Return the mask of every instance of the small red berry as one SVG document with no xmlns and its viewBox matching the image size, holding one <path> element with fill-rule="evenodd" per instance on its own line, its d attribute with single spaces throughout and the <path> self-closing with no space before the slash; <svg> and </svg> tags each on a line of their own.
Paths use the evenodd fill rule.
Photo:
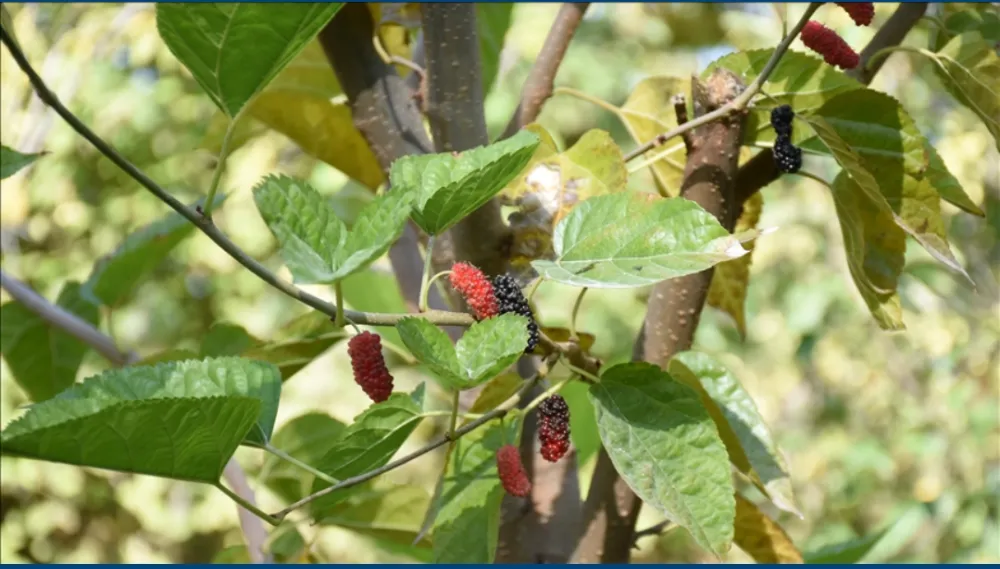
<svg viewBox="0 0 1000 569">
<path fill-rule="evenodd" d="M 541 454 L 547 461 L 556 462 L 565 455 L 569 448 L 570 441 L 569 408 L 564 398 L 557 394 L 544 400 L 539 406 L 539 425 L 538 432 L 541 445 Z"/>
<path fill-rule="evenodd" d="M 496 454 L 498 476 L 504 489 L 511 495 L 519 497 L 526 497 L 530 493 L 531 485 L 521 460 L 517 447 L 509 444 L 500 448 Z"/>
<path fill-rule="evenodd" d="M 838 2 L 837 5 L 844 9 L 855 23 L 860 26 L 867 26 L 871 24 L 874 14 L 874 6 L 873 2 Z"/>
<path fill-rule="evenodd" d="M 815 21 L 808 21 L 801 31 L 801 38 L 804 44 L 809 48 L 823 56 L 826 63 L 846 69 L 854 69 L 859 63 L 859 55 L 834 31 Z"/>
<path fill-rule="evenodd" d="M 479 320 L 483 320 L 497 315 L 499 311 L 498 304 L 494 294 L 494 289 L 490 281 L 480 269 L 468 263 L 461 262 L 455 264 L 450 275 L 450 281 L 452 285 L 464 298 Z"/>
<path fill-rule="evenodd" d="M 361 386 L 363 390 L 374 402 L 378 403 L 386 400 L 392 392 L 393 386 L 393 378 L 386 366 L 382 350 L 380 335 L 365 331 L 351 338 L 348 343 L 348 353 L 350 357 L 355 381 Z"/>
</svg>

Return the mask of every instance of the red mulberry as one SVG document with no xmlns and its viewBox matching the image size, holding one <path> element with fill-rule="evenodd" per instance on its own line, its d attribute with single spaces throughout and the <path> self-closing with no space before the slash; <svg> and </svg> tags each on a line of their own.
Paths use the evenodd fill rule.
<svg viewBox="0 0 1000 569">
<path fill-rule="evenodd" d="M 350 357 L 355 381 L 372 400 L 377 403 L 384 401 L 390 396 L 393 388 L 393 378 L 387 369 L 383 355 L 380 336 L 371 332 L 365 331 L 351 338 L 348 343 L 348 353 Z"/>
<path fill-rule="evenodd" d="M 858 54 L 834 31 L 815 21 L 808 21 L 801 31 L 801 39 L 807 47 L 823 56 L 826 63 L 846 69 L 854 69 L 859 63 L 860 59 Z"/>
<path fill-rule="evenodd" d="M 494 294 L 494 289 L 490 281 L 481 270 L 470 264 L 462 262 L 454 264 L 450 277 L 451 284 L 465 299 L 469 306 L 473 311 L 477 319 L 482 320 L 495 316 L 499 313 L 498 304 Z"/>
<path fill-rule="evenodd" d="M 494 278 L 493 285 L 500 314 L 513 313 L 525 316 L 528 320 L 528 326 L 529 338 L 525 353 L 531 353 L 537 345 L 540 339 L 539 329 L 530 306 L 523 294 L 517 282 L 512 276 L 504 274 Z"/>
<path fill-rule="evenodd" d="M 530 493 L 531 485 L 521 460 L 517 447 L 508 444 L 500 448 L 496 454 L 498 476 L 504 489 L 511 495 L 519 497 L 526 497 Z"/>
<path fill-rule="evenodd" d="M 871 24 L 874 14 L 874 6 L 873 2 L 838 2 L 837 5 L 844 9 L 855 23 L 857 26 L 867 26 Z"/>
<path fill-rule="evenodd" d="M 538 431 L 541 444 L 541 455 L 550 462 L 556 462 L 565 455 L 569 448 L 570 441 L 569 408 L 564 398 L 557 394 L 544 400 L 539 406 L 539 416 L 540 422 Z"/>
</svg>

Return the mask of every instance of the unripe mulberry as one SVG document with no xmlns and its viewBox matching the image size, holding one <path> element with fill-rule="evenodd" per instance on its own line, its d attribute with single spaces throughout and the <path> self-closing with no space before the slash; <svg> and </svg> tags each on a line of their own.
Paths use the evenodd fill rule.
<svg viewBox="0 0 1000 569">
<path fill-rule="evenodd" d="M 386 366 L 382 350 L 380 335 L 366 331 L 352 337 L 348 343 L 348 353 L 350 357 L 355 381 L 359 384 L 365 393 L 376 403 L 384 401 L 390 396 L 393 388 L 393 378 Z"/>
<path fill-rule="evenodd" d="M 467 303 L 474 313 L 477 319 L 482 320 L 498 315 L 498 305 L 491 282 L 481 270 L 470 264 L 462 262 L 454 264 L 450 276 L 450 281 L 452 285 L 465 299 Z"/>
<path fill-rule="evenodd" d="M 808 21 L 801 31 L 801 38 L 804 44 L 809 48 L 823 56 L 826 63 L 846 69 L 854 69 L 859 63 L 860 59 L 858 54 L 834 31 L 815 21 Z"/>
<path fill-rule="evenodd" d="M 802 153 L 801 149 L 793 145 L 788 137 L 779 134 L 775 142 L 773 149 L 773 153 L 776 166 L 781 171 L 787 173 L 795 173 L 801 168 L 802 162 Z"/>
<path fill-rule="evenodd" d="M 511 495 L 519 497 L 526 497 L 530 493 L 531 484 L 523 465 L 517 447 L 509 444 L 500 448 L 496 454 L 498 476 L 504 489 Z"/>
<path fill-rule="evenodd" d="M 771 124 L 777 134 L 791 137 L 792 131 L 792 124 L 795 114 L 790 105 L 785 104 L 774 108 L 771 112 L 770 119 Z"/>
<path fill-rule="evenodd" d="M 493 287 L 500 314 L 513 313 L 525 316 L 528 320 L 528 326 L 529 338 L 525 353 L 531 353 L 537 345 L 540 339 L 539 330 L 530 306 L 523 294 L 517 282 L 512 276 L 505 274 L 493 278 Z"/>
<path fill-rule="evenodd" d="M 564 398 L 557 394 L 546 398 L 539 406 L 539 425 L 538 432 L 541 445 L 541 456 L 551 462 L 556 462 L 565 455 L 569 448 L 570 441 L 569 408 Z"/>
<path fill-rule="evenodd" d="M 838 2 L 837 5 L 844 9 L 855 23 L 857 26 L 868 26 L 872 22 L 874 14 L 874 6 L 873 2 Z"/>
</svg>

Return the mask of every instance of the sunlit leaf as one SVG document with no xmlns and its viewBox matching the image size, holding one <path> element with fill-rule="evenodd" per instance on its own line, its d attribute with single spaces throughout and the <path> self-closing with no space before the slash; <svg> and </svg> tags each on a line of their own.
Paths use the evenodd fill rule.
<svg viewBox="0 0 1000 569">
<path fill-rule="evenodd" d="M 722 262 L 737 258 L 747 253 L 737 237 L 729 234 L 714 217 L 692 201 L 682 198 L 661 198 L 647 194 L 628 192 L 591 198 L 578 205 L 557 227 L 554 239 L 556 257 L 554 261 L 536 260 L 532 265 L 545 277 L 566 284 L 596 288 L 624 288 L 644 286 L 704 270 Z"/>
<path fill-rule="evenodd" d="M 250 3 L 230 4 L 179 4 L 157 3 L 157 26 L 161 37 L 174 55 L 187 67 L 209 97 L 231 117 L 236 116 L 250 99 L 262 89 L 289 63 L 338 11 L 343 3 L 306 3 L 283 6 Z"/>
<path fill-rule="evenodd" d="M 410 545 L 419 531 L 422 514 L 429 508 L 431 498 L 427 491 L 417 486 L 411 485 L 400 486 L 389 483 L 376 482 L 372 487 L 353 493 L 324 516 L 317 521 L 324 525 L 332 525 L 352 530 L 363 535 L 386 539 Z M 420 541 L 422 547 L 429 547 L 429 541 Z"/>
<path fill-rule="evenodd" d="M 677 119 L 672 100 L 675 95 L 689 96 L 690 90 L 690 79 L 667 76 L 645 78 L 636 85 L 625 103 L 618 111 L 619 116 L 635 143 L 642 144 L 677 126 Z M 679 137 L 668 141 L 662 146 L 650 151 L 644 158 L 659 158 L 649 166 L 661 195 L 674 196 L 679 195 L 686 162 L 686 150 L 683 142 Z"/>
</svg>

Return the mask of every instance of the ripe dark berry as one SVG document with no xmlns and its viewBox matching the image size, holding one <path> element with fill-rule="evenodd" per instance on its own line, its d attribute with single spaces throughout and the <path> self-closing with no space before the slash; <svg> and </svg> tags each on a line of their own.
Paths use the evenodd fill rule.
<svg viewBox="0 0 1000 569">
<path fill-rule="evenodd" d="M 825 63 L 847 69 L 854 69 L 859 63 L 859 55 L 834 31 L 815 21 L 808 21 L 801 31 L 801 39 L 807 47 L 823 56 Z"/>
<path fill-rule="evenodd" d="M 355 380 L 372 401 L 378 403 L 386 400 L 391 394 L 393 387 L 393 378 L 387 369 L 382 351 L 380 335 L 365 331 L 351 338 L 348 343 L 348 350 Z"/>
<path fill-rule="evenodd" d="M 541 445 L 541 455 L 550 462 L 556 462 L 565 455 L 569 448 L 570 441 L 569 408 L 564 398 L 557 394 L 544 400 L 539 406 L 539 425 L 538 432 Z"/>
<path fill-rule="evenodd" d="M 531 353 L 537 345 L 540 339 L 539 330 L 530 306 L 523 294 L 517 282 L 512 276 L 505 274 L 493 278 L 493 286 L 500 314 L 513 313 L 525 316 L 528 320 L 528 326 L 529 338 L 525 353 Z"/>
<path fill-rule="evenodd" d="M 790 105 L 785 104 L 772 109 L 770 117 L 771 124 L 777 134 L 791 137 L 792 131 L 792 122 L 795 114 Z"/>
<path fill-rule="evenodd" d="M 789 138 L 779 135 L 776 140 L 773 149 L 773 153 L 776 166 L 780 171 L 787 173 L 795 173 L 801 168 L 802 162 L 802 153 L 801 149 L 792 145 Z"/>
<path fill-rule="evenodd" d="M 873 2 L 838 2 L 837 5 L 844 9 L 855 23 L 857 26 L 868 26 L 872 22 L 874 14 L 874 6 Z"/>
<path fill-rule="evenodd" d="M 530 493 L 531 484 L 523 465 L 517 447 L 508 444 L 500 448 L 496 454 L 498 476 L 505 491 L 513 496 L 526 497 Z"/>
<path fill-rule="evenodd" d="M 452 285 L 465 299 L 467 303 L 474 313 L 477 319 L 482 320 L 495 316 L 499 313 L 498 305 L 492 284 L 482 271 L 473 265 L 464 262 L 455 264 L 450 275 L 450 281 Z"/>
</svg>

